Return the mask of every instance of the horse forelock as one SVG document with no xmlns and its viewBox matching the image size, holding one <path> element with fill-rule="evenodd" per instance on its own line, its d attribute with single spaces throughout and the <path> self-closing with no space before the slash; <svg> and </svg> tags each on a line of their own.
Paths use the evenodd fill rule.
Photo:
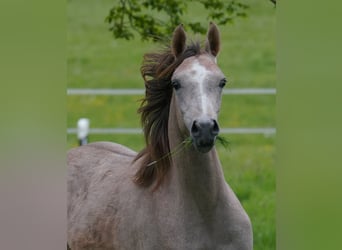
<svg viewBox="0 0 342 250">
<path fill-rule="evenodd" d="M 176 58 L 172 53 L 170 46 L 158 53 L 148 53 L 144 55 L 143 63 L 141 69 L 141 73 L 145 83 L 145 96 L 138 111 L 141 115 L 141 121 L 143 128 L 146 146 L 143 150 L 139 152 L 135 160 L 141 159 L 139 168 L 135 175 L 135 182 L 140 185 L 147 187 L 155 183 L 155 189 L 158 187 L 171 166 L 171 158 L 166 156 L 170 151 L 168 133 L 168 124 L 169 112 L 172 94 L 171 77 L 178 66 L 187 58 L 205 53 L 201 48 L 199 42 L 193 42 L 186 47 L 183 53 Z"/>
</svg>

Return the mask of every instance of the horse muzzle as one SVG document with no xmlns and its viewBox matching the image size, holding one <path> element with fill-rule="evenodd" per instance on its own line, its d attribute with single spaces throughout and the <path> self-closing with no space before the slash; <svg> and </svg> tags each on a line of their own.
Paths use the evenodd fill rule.
<svg viewBox="0 0 342 250">
<path fill-rule="evenodd" d="M 197 119 L 199 120 L 194 120 L 194 121 L 191 128 L 191 136 L 193 140 L 193 144 L 196 149 L 197 150 L 202 153 L 206 153 L 210 151 L 214 145 L 216 137 L 219 133 L 219 126 L 216 120 L 212 119 Z"/>
</svg>

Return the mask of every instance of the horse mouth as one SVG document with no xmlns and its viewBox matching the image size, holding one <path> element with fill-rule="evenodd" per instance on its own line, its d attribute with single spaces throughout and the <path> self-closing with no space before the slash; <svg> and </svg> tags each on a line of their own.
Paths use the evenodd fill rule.
<svg viewBox="0 0 342 250">
<path fill-rule="evenodd" d="M 198 140 L 197 141 L 194 137 L 193 142 L 193 144 L 196 150 L 201 153 L 208 153 L 213 147 L 215 143 L 215 138 L 214 138 L 211 140 L 204 141 Z"/>
</svg>

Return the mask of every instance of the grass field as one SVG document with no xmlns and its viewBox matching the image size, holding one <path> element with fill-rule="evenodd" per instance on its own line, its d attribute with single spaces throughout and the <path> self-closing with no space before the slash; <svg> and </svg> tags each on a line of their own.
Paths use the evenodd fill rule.
<svg viewBox="0 0 342 250">
<path fill-rule="evenodd" d="M 143 83 L 139 72 L 143 54 L 158 49 L 158 45 L 151 42 L 141 42 L 138 36 L 134 41 L 115 40 L 108 30 L 108 25 L 103 21 L 114 1 L 108 0 L 97 1 L 85 0 L 68 1 L 67 15 L 68 19 L 68 88 L 143 88 Z M 262 135 L 224 135 L 230 142 L 230 149 L 226 149 L 221 146 L 217 147 L 224 170 L 226 179 L 241 201 L 252 221 L 254 233 L 254 250 L 275 250 L 275 170 L 274 163 L 275 159 L 274 136 L 266 137 Z M 275 87 L 275 11 L 270 1 L 250 1 L 249 18 L 235 20 L 234 24 L 220 27 L 222 39 L 222 51 L 218 59 L 218 63 L 229 80 L 228 88 L 242 88 Z M 136 112 L 141 96 L 68 96 L 67 100 L 68 110 L 68 127 L 75 127 L 77 120 L 81 117 L 88 117 L 91 121 L 91 127 L 118 127 L 133 128 L 140 127 L 139 117 Z M 229 95 L 223 97 L 221 114 L 219 120 L 221 127 L 275 127 L 275 96 L 233 96 Z M 144 145 L 142 135 L 90 135 L 90 141 L 104 140 L 118 142 L 139 151 Z M 196 18 L 204 23 L 208 23 L 203 12 L 199 12 L 196 6 L 188 14 L 190 18 Z M 68 147 L 78 146 L 75 135 L 67 135 Z"/>
</svg>

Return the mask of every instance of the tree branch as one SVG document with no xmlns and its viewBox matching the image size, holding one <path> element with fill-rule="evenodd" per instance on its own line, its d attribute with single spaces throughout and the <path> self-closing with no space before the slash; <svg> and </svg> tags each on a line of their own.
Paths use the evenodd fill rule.
<svg viewBox="0 0 342 250">
<path fill-rule="evenodd" d="M 111 25 L 110 29 L 113 33 L 114 37 L 119 38 L 124 38 L 128 40 L 135 37 L 135 32 L 138 33 L 143 40 L 149 39 L 158 40 L 162 40 L 167 37 L 174 27 L 180 23 L 184 23 L 187 26 L 194 32 L 205 33 L 207 26 L 202 24 L 201 22 L 194 22 L 183 20 L 183 14 L 187 11 L 188 2 L 180 0 L 118 0 L 110 10 L 109 14 L 106 18 L 106 21 Z M 243 2 L 243 0 L 201 0 L 199 1 L 207 11 L 207 18 L 215 22 L 219 25 L 224 25 L 236 18 L 241 18 L 246 16 L 246 10 L 248 9 L 248 5 Z M 269 0 L 274 2 L 277 0 Z"/>
</svg>

